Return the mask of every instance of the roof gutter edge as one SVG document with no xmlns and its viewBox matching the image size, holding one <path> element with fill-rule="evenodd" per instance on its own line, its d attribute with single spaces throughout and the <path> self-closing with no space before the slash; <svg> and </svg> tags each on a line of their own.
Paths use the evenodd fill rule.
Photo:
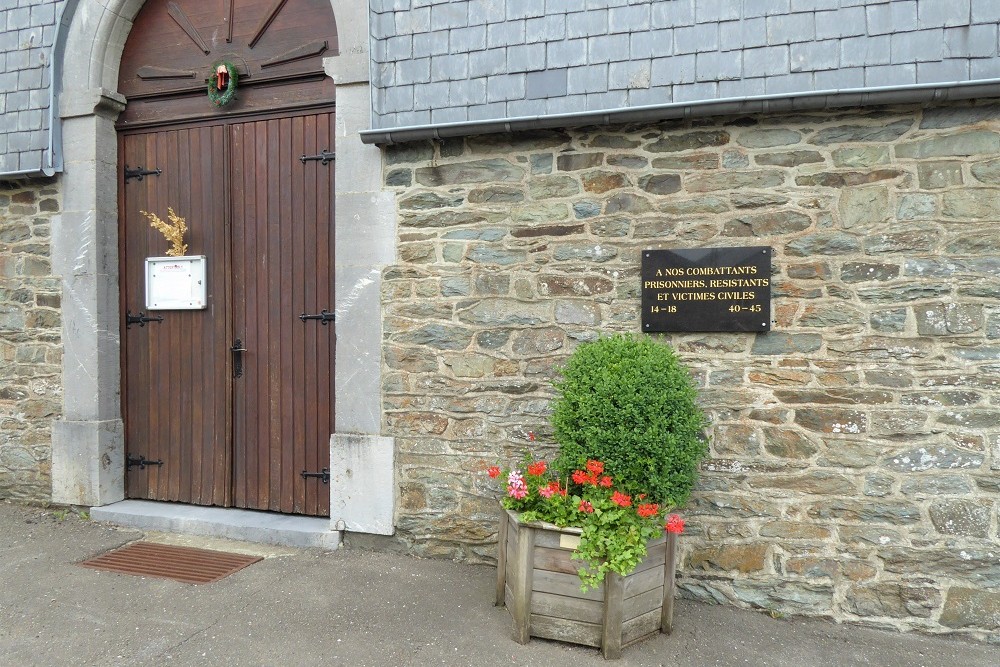
<svg viewBox="0 0 1000 667">
<path fill-rule="evenodd" d="M 360 132 L 362 143 L 384 145 L 429 139 L 441 139 L 460 136 L 576 126 L 645 122 L 680 118 L 824 109 L 848 106 L 871 106 L 931 102 L 1000 96 L 1000 78 L 969 81 L 806 92 L 790 94 L 729 98 L 688 103 L 675 103 L 547 115 L 542 115 L 365 130 Z"/>
</svg>

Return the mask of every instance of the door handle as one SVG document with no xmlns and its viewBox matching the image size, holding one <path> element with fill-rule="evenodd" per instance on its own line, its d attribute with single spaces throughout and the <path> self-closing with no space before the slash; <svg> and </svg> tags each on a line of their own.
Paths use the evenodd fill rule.
<svg viewBox="0 0 1000 667">
<path fill-rule="evenodd" d="M 247 351 L 241 339 L 236 338 L 230 350 L 233 355 L 233 378 L 241 378 L 243 374 L 243 364 L 242 353 Z"/>
</svg>

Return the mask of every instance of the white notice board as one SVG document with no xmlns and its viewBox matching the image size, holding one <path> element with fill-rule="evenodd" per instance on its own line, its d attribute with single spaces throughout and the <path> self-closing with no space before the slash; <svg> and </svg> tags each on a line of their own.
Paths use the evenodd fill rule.
<svg viewBox="0 0 1000 667">
<path fill-rule="evenodd" d="M 207 307 L 206 270 L 206 255 L 176 257 L 151 257 L 146 259 L 146 309 L 151 310 L 174 310 L 203 309 Z"/>
</svg>

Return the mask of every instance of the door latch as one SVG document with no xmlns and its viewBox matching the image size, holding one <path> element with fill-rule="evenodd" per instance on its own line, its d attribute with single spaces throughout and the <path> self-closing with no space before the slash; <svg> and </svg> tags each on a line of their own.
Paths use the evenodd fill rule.
<svg viewBox="0 0 1000 667">
<path fill-rule="evenodd" d="M 243 374 L 243 361 L 242 354 L 248 350 L 243 346 L 242 339 L 236 338 L 230 350 L 233 355 L 233 378 L 241 378 Z"/>
</svg>

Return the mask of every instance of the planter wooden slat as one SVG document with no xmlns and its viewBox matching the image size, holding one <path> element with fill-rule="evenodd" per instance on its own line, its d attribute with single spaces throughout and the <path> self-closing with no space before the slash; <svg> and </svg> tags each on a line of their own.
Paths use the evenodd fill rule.
<svg viewBox="0 0 1000 667">
<path fill-rule="evenodd" d="M 601 623 L 603 616 L 603 607 L 602 602 L 540 592 L 536 590 L 532 593 L 531 612 L 535 614 L 588 623 Z"/>
<path fill-rule="evenodd" d="M 537 615 L 533 615 L 531 620 L 532 624 L 531 634 L 539 638 L 555 640 L 596 647 L 601 647 L 601 636 L 602 628 L 601 624 L 580 623 L 558 618 Z"/>
<path fill-rule="evenodd" d="M 676 535 L 670 534 L 649 543 L 647 556 L 635 571 L 626 576 L 609 573 L 600 587 L 583 592 L 577 572 L 584 562 L 570 559 L 580 533 L 580 529 L 561 529 L 550 524 L 519 522 L 516 513 L 506 512 L 499 532 L 507 538 L 498 542 L 503 554 L 498 557 L 497 599 L 508 607 L 514 622 L 514 639 L 520 643 L 527 643 L 532 636 L 600 647 L 606 659 L 619 658 L 623 647 L 662 631 L 669 632 L 672 625 L 676 547 Z"/>
</svg>

